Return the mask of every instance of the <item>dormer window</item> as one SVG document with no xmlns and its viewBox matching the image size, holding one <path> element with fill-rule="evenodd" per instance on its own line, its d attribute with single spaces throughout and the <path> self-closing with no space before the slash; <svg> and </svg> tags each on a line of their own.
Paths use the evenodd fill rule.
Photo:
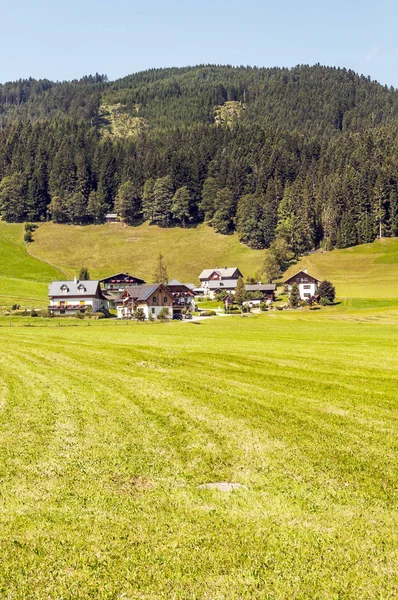
<svg viewBox="0 0 398 600">
<path fill-rule="evenodd" d="M 69 291 L 69 289 L 65 284 L 61 286 L 61 291 L 63 294 L 67 294 Z"/>
<path fill-rule="evenodd" d="M 86 290 L 85 286 L 82 284 L 81 283 L 78 287 L 78 289 L 80 293 L 84 293 Z"/>
</svg>

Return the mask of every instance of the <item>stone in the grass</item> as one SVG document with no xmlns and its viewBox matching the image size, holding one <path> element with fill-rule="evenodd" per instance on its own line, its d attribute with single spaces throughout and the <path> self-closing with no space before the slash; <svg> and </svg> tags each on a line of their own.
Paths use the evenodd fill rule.
<svg viewBox="0 0 398 600">
<path fill-rule="evenodd" d="M 239 483 L 221 482 L 214 482 L 212 483 L 208 483 L 202 484 L 197 487 L 200 489 L 216 489 L 223 492 L 228 492 L 232 491 L 236 489 L 247 489 L 247 486 L 244 485 Z"/>
</svg>

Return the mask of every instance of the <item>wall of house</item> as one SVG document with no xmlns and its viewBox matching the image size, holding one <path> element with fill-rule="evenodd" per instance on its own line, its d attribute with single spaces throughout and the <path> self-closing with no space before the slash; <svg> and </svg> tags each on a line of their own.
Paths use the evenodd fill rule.
<svg viewBox="0 0 398 600">
<path fill-rule="evenodd" d="M 318 285 L 317 282 L 307 282 L 303 283 L 297 282 L 297 283 L 299 287 L 300 295 L 301 300 L 305 300 L 312 297 L 312 296 L 316 295 L 318 289 Z M 289 285 L 288 289 L 289 294 L 293 285 Z"/>
<path fill-rule="evenodd" d="M 143 303 L 144 304 L 138 304 L 138 308 L 142 309 L 145 315 L 145 317 L 148 321 L 150 313 L 152 316 L 152 318 L 156 319 L 161 311 L 164 307 L 168 308 L 169 313 L 169 317 L 172 318 L 173 316 L 173 310 L 172 306 L 165 306 L 167 305 L 161 306 L 157 305 L 153 306 L 149 306 Z M 120 319 L 132 316 L 133 309 L 132 309 L 118 305 L 117 310 L 117 315 Z"/>
<path fill-rule="evenodd" d="M 61 309 L 61 302 L 64 302 L 65 305 L 91 306 L 94 312 L 100 311 L 102 308 L 106 308 L 107 304 L 106 300 L 95 298 L 83 298 L 80 296 L 72 297 L 68 297 L 62 296 L 50 299 L 50 305 L 52 306 L 56 305 L 56 310 Z M 70 309 L 68 313 L 72 312 Z"/>
</svg>

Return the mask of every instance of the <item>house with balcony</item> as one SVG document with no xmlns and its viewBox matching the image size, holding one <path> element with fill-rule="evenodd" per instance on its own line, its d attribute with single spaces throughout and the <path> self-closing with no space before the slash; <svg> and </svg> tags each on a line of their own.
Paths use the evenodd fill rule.
<svg viewBox="0 0 398 600">
<path fill-rule="evenodd" d="M 107 310 L 108 302 L 101 289 L 99 281 L 80 281 L 76 278 L 72 281 L 53 281 L 49 287 L 49 303 L 48 310 L 55 315 L 74 315 L 78 312 L 84 313 L 88 310 L 95 312 Z"/>
<path fill-rule="evenodd" d="M 146 319 L 149 320 L 151 318 L 156 319 L 163 308 L 167 308 L 169 317 L 173 318 L 173 297 L 170 291 L 162 284 L 158 283 L 153 284 L 135 285 L 127 287 L 121 294 L 116 301 L 118 319 L 129 319 L 134 316 L 134 312 L 138 309 L 142 309 Z"/>
<path fill-rule="evenodd" d="M 195 294 L 194 289 L 195 287 L 193 283 L 182 283 L 175 279 L 169 282 L 166 287 L 168 291 L 172 294 L 173 300 L 173 314 L 177 315 L 178 313 L 187 312 L 193 312 L 195 309 Z"/>
</svg>

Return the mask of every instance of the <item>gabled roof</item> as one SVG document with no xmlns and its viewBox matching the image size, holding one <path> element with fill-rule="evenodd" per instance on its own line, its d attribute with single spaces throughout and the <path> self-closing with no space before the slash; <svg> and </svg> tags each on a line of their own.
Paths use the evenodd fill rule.
<svg viewBox="0 0 398 600">
<path fill-rule="evenodd" d="M 103 296 L 99 287 L 99 281 L 95 280 L 76 281 L 72 280 L 73 281 L 55 281 L 50 284 L 49 289 L 49 297 L 60 296 L 64 297 L 81 296 Z"/>
<path fill-rule="evenodd" d="M 166 293 L 171 294 L 167 290 L 163 284 L 157 283 L 152 284 L 146 284 L 142 285 L 128 286 L 122 294 L 124 297 L 126 293 L 135 301 L 145 301 L 154 293 L 159 289 L 157 288 L 163 288 Z"/>
<path fill-rule="evenodd" d="M 276 289 L 276 284 L 249 284 L 245 285 L 246 292 L 250 292 L 261 291 L 259 292 L 275 291 Z"/>
<path fill-rule="evenodd" d="M 110 280 L 116 280 L 122 278 L 120 277 L 126 278 L 130 278 L 142 283 L 144 285 L 145 281 L 139 278 L 129 274 L 121 272 L 122 273 L 117 273 L 113 275 L 103 278 L 98 281 L 101 283 Z"/>
<path fill-rule="evenodd" d="M 235 274 L 237 270 L 240 275 L 242 275 L 237 267 L 229 268 L 223 268 L 207 269 L 202 271 L 199 277 L 199 279 L 208 279 L 212 274 L 216 272 L 218 274 L 223 278 L 232 278 Z"/>
<path fill-rule="evenodd" d="M 180 285 L 184 285 L 186 284 L 182 284 L 179 280 L 174 279 L 168 282 L 169 287 L 170 286 Z"/>
<path fill-rule="evenodd" d="M 283 282 L 287 284 L 290 280 L 294 278 L 298 275 L 302 274 L 304 276 L 310 277 L 319 283 L 321 281 L 309 273 L 308 274 L 307 270 L 302 270 L 302 269 L 292 275 L 287 279 Z"/>
</svg>

